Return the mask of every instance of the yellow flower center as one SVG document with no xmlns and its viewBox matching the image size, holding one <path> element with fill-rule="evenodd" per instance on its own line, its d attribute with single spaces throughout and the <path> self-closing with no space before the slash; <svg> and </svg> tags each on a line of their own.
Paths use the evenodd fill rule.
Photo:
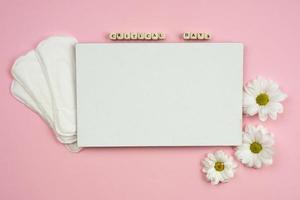
<svg viewBox="0 0 300 200">
<path fill-rule="evenodd" d="M 225 167 L 223 162 L 218 162 L 220 161 L 216 162 L 214 167 L 216 171 L 220 171 L 219 172 L 224 170 Z"/>
<path fill-rule="evenodd" d="M 268 104 L 269 100 L 269 96 L 265 93 L 263 93 L 259 94 L 256 98 L 256 103 L 261 106 L 264 106 Z"/>
<path fill-rule="evenodd" d="M 258 153 L 263 149 L 261 144 L 257 142 L 253 142 L 250 146 L 250 148 L 251 152 L 257 154 Z"/>
</svg>

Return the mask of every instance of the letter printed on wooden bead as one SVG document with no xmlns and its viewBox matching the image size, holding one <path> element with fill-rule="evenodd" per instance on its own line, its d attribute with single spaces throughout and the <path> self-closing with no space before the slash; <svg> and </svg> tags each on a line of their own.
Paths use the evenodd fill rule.
<svg viewBox="0 0 300 200">
<path fill-rule="evenodd" d="M 209 33 L 205 33 L 204 35 L 204 39 L 207 40 L 211 39 L 211 35 Z"/>
<path fill-rule="evenodd" d="M 145 34 L 143 33 L 138 33 L 137 38 L 138 36 L 138 40 L 144 40 L 145 38 Z"/>
<path fill-rule="evenodd" d="M 133 40 L 137 40 L 138 37 L 136 36 L 138 36 L 137 33 L 130 33 L 130 39 Z"/>
<path fill-rule="evenodd" d="M 158 33 L 158 39 L 160 40 L 164 40 L 166 38 L 166 34 L 162 32 Z"/>
<path fill-rule="evenodd" d="M 117 34 L 115 33 L 111 33 L 110 32 L 109 37 L 111 40 L 116 40 L 117 38 Z"/>
<path fill-rule="evenodd" d="M 151 35 L 151 39 L 154 40 L 158 40 L 158 34 L 156 33 L 152 33 Z"/>
<path fill-rule="evenodd" d="M 130 40 L 131 38 L 130 33 L 124 33 L 124 39 L 126 40 Z"/>
<path fill-rule="evenodd" d="M 198 33 L 197 36 L 198 41 L 199 40 L 203 40 L 204 38 L 204 33 Z"/>
<path fill-rule="evenodd" d="M 117 33 L 117 39 L 119 40 L 123 40 L 124 38 L 123 33 Z"/>
<path fill-rule="evenodd" d="M 191 33 L 190 38 L 191 39 L 197 39 L 197 34 L 195 33 Z"/>
<path fill-rule="evenodd" d="M 145 33 L 145 39 L 147 40 L 151 40 L 151 33 Z"/>
<path fill-rule="evenodd" d="M 190 33 L 189 32 L 185 32 L 184 34 L 183 32 L 183 39 L 188 40 L 190 39 Z"/>
</svg>

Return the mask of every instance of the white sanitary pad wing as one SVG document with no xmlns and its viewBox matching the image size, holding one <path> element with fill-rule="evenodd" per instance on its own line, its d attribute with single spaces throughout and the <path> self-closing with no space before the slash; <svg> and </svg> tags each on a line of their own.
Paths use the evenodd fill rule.
<svg viewBox="0 0 300 200">
<path fill-rule="evenodd" d="M 76 39 L 69 37 L 60 37 L 51 37 L 41 42 L 36 49 L 17 59 L 12 69 L 12 74 L 16 81 L 13 81 L 11 90 L 13 95 L 19 100 L 41 116 L 49 125 L 54 131 L 56 136 L 59 141 L 66 144 L 67 148 L 71 151 L 76 152 L 80 150 L 77 146 L 76 119 L 75 96 L 75 77 L 74 73 L 75 67 L 74 46 L 76 42 Z M 51 81 L 57 81 L 54 83 Z"/>
</svg>

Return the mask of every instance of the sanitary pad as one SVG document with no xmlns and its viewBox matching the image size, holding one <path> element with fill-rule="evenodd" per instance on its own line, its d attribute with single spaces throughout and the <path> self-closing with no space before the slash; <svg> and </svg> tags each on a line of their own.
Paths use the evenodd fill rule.
<svg viewBox="0 0 300 200">
<path fill-rule="evenodd" d="M 77 42 L 75 38 L 71 37 L 63 37 L 55 36 L 42 41 L 35 50 L 32 50 L 25 55 L 18 58 L 13 66 L 11 71 L 14 78 L 11 89 L 13 95 L 21 102 L 40 115 L 43 120 L 46 121 L 53 130 L 57 139 L 62 143 L 66 144 L 66 146 L 70 151 L 75 152 L 80 150 L 77 145 L 76 118 L 75 95 L 75 50 L 74 46 Z"/>
<path fill-rule="evenodd" d="M 45 117 L 45 116 L 39 108 L 37 104 L 29 95 L 26 91 L 18 82 L 14 81 L 13 80 L 11 87 L 12 94 L 22 103 L 28 107 L 33 111 L 39 115 L 49 126 L 49 127 L 53 129 L 52 120 Z M 76 153 L 79 149 L 76 144 L 76 135 L 69 137 L 71 136 L 66 137 L 58 135 L 55 132 L 56 137 L 61 143 L 65 143 L 67 148 L 72 151 Z"/>
<path fill-rule="evenodd" d="M 78 41 L 74 38 L 68 37 L 53 37 L 41 42 L 38 46 L 36 50 L 37 54 L 41 59 L 42 69 L 46 78 L 49 87 L 52 100 L 54 117 L 54 124 L 56 129 L 59 134 L 64 135 L 73 135 L 76 131 L 76 120 L 75 97 L 75 45 Z"/>
</svg>

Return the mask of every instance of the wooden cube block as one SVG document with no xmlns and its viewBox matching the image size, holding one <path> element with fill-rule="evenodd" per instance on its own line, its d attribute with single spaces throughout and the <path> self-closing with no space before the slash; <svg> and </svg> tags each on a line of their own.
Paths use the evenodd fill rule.
<svg viewBox="0 0 300 200">
<path fill-rule="evenodd" d="M 190 35 L 192 35 L 188 32 L 184 32 L 183 35 L 183 39 L 185 40 L 189 40 L 190 39 Z"/>
<path fill-rule="evenodd" d="M 145 34 L 143 33 L 138 33 L 137 36 L 138 40 L 144 40 L 145 38 Z"/>
<path fill-rule="evenodd" d="M 133 40 L 137 40 L 138 36 L 138 34 L 136 33 L 130 33 L 130 39 Z"/>
<path fill-rule="evenodd" d="M 117 40 L 123 40 L 124 38 L 124 34 L 122 33 L 117 33 Z"/>
<path fill-rule="evenodd" d="M 151 40 L 151 33 L 145 33 L 145 39 L 147 40 Z"/>
<path fill-rule="evenodd" d="M 204 38 L 204 33 L 197 33 L 197 39 L 199 40 L 203 40 Z"/>
<path fill-rule="evenodd" d="M 130 40 L 131 39 L 130 34 L 131 33 L 124 33 L 124 39 L 126 40 Z"/>
<path fill-rule="evenodd" d="M 152 33 L 151 35 L 151 39 L 154 40 L 158 40 L 158 33 Z"/>
<path fill-rule="evenodd" d="M 158 33 L 158 39 L 160 40 L 164 40 L 166 38 L 166 34 L 162 32 Z"/>
<path fill-rule="evenodd" d="M 209 33 L 205 33 L 204 35 L 204 39 L 207 40 L 211 39 L 211 35 Z"/>
<path fill-rule="evenodd" d="M 110 33 L 109 35 L 109 39 L 114 40 L 118 39 L 117 38 L 117 34 L 115 33 Z"/>
<path fill-rule="evenodd" d="M 190 35 L 190 39 L 194 39 L 192 40 L 197 39 L 197 34 L 195 33 L 191 33 Z"/>
</svg>

